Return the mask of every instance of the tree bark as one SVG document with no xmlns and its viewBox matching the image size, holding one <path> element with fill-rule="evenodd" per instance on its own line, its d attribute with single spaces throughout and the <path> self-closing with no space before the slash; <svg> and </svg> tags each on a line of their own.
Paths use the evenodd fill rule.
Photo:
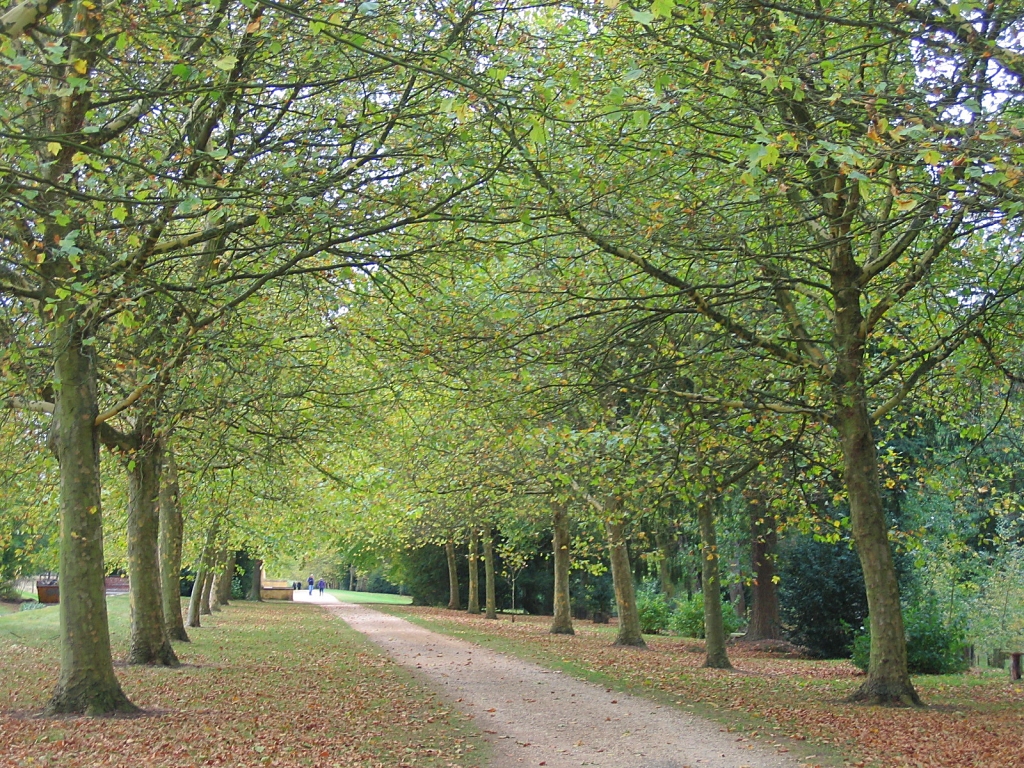
<svg viewBox="0 0 1024 768">
<path fill-rule="evenodd" d="M 212 612 L 221 610 L 216 606 L 214 586 L 217 576 L 217 564 L 215 560 L 211 565 L 204 581 L 203 589 L 201 597 L 200 610 L 203 615 L 212 615 Z"/>
<path fill-rule="evenodd" d="M 183 622 L 180 593 L 183 522 L 179 500 L 180 496 L 177 467 L 172 450 L 164 446 L 161 454 L 163 466 L 159 495 L 159 540 L 160 582 L 165 628 L 171 641 L 190 642 Z"/>
<path fill-rule="evenodd" d="M 751 505 L 752 517 L 752 566 L 755 574 L 752 589 L 753 599 L 751 613 L 746 636 L 747 640 L 776 640 L 782 638 L 782 632 L 777 584 L 775 580 L 775 553 L 777 540 L 776 517 L 760 505 Z"/>
<path fill-rule="evenodd" d="M 453 610 L 461 610 L 461 603 L 459 593 L 459 589 L 455 548 L 454 541 L 450 538 L 445 545 L 448 566 L 450 595 L 448 609 Z"/>
<path fill-rule="evenodd" d="M 469 589 L 467 609 L 467 613 L 472 614 L 479 614 L 481 611 L 479 601 L 479 575 L 478 566 L 479 532 L 475 527 L 470 530 L 468 563 L 469 567 Z"/>
<path fill-rule="evenodd" d="M 483 543 L 485 574 L 485 619 L 497 619 L 495 585 L 494 554 L 493 547 L 493 533 L 489 526 L 484 530 Z"/>
<path fill-rule="evenodd" d="M 160 568 L 158 552 L 159 528 L 158 499 L 160 483 L 159 471 L 160 457 L 156 442 L 144 418 L 140 417 L 135 433 L 138 448 L 128 455 L 128 564 L 130 583 L 131 624 L 128 663 L 176 667 L 180 665 L 166 631 L 160 580 Z"/>
<path fill-rule="evenodd" d="M 717 547 L 713 502 L 711 498 L 705 497 L 698 503 L 698 518 L 701 535 L 702 569 L 702 578 L 704 601 L 706 652 L 705 667 L 723 669 L 733 669 L 727 654 L 722 610 L 720 568 L 720 554 Z"/>
<path fill-rule="evenodd" d="M 188 607 L 187 626 L 193 628 L 197 628 L 201 626 L 201 607 L 203 587 L 206 581 L 207 567 L 202 557 L 194 579 Z"/>
<path fill-rule="evenodd" d="M 659 553 L 658 568 L 660 586 L 663 593 L 670 602 L 675 598 L 676 590 L 676 585 L 672 579 L 670 565 L 673 553 L 669 544 L 670 539 L 663 530 L 658 530 L 655 535 Z"/>
<path fill-rule="evenodd" d="M 907 664 L 905 636 L 897 577 L 891 551 L 878 480 L 876 451 L 864 400 L 847 408 L 841 408 L 838 416 L 844 463 L 844 479 L 849 499 L 853 533 L 865 580 L 871 640 L 869 665 L 867 678 L 849 700 L 880 704 L 920 705 L 921 701 L 910 680 Z"/>
<path fill-rule="evenodd" d="M 833 247 L 830 267 L 835 305 L 834 319 L 837 368 L 832 378 L 835 409 L 832 423 L 838 433 L 843 459 L 843 478 L 848 497 L 853 534 L 865 581 L 871 638 L 869 667 L 866 680 L 849 700 L 873 703 L 921 705 L 921 701 L 909 678 L 904 629 L 897 578 L 880 491 L 877 456 L 863 377 L 864 349 L 860 280 L 861 272 L 844 231 L 837 225 L 835 229 L 840 236 Z"/>
<path fill-rule="evenodd" d="M 564 505 L 555 502 L 553 506 L 553 544 L 554 578 L 553 620 L 549 633 L 575 635 L 572 622 L 569 580 L 571 559 L 570 554 L 570 527 L 568 514 Z"/>
<path fill-rule="evenodd" d="M 232 583 L 235 573 L 236 552 L 232 550 L 227 553 L 224 570 L 221 574 L 217 583 L 217 600 L 220 605 L 227 606 L 231 597 Z"/>
<path fill-rule="evenodd" d="M 53 714 L 70 713 L 96 715 L 138 711 L 124 693 L 114 673 L 110 644 L 104 580 L 99 454 L 95 423 L 98 412 L 95 365 L 91 348 L 83 344 L 84 334 L 72 317 L 66 317 L 58 321 L 51 339 L 54 351 L 55 377 L 60 383 L 56 399 L 51 439 L 60 467 L 60 563 L 61 593 L 60 607 L 61 666 L 58 682 L 46 709 Z"/>
<path fill-rule="evenodd" d="M 256 559 L 253 563 L 253 575 L 247 600 L 260 602 L 262 601 L 261 590 L 262 575 L 263 563 L 262 559 Z"/>
<path fill-rule="evenodd" d="M 632 572 L 630 566 L 627 547 L 624 535 L 625 523 L 621 521 L 606 520 L 605 525 L 609 542 L 609 553 L 614 589 L 618 612 L 618 632 L 614 645 L 646 647 L 641 631 Z M 618 502 L 608 504 L 608 509 L 618 506 Z"/>
</svg>

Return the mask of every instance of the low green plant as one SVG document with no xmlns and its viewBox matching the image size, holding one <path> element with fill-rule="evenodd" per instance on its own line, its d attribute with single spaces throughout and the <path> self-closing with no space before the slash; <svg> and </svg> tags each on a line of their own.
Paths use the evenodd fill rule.
<svg viewBox="0 0 1024 768">
<path fill-rule="evenodd" d="M 953 674 L 965 671 L 970 664 L 965 654 L 966 638 L 963 626 L 948 623 L 943 619 L 941 611 L 934 601 L 925 601 L 904 609 L 904 619 L 907 648 L 908 671 L 914 674 Z M 865 628 L 854 638 L 852 662 L 862 670 L 867 670 L 870 652 L 870 631 Z"/>
<path fill-rule="evenodd" d="M 40 609 L 48 607 L 46 604 L 40 603 L 36 601 L 26 601 L 21 603 L 19 607 L 19 612 L 28 611 Z"/>
<path fill-rule="evenodd" d="M 677 601 L 675 608 L 669 619 L 669 628 L 672 632 L 686 637 L 705 638 L 704 609 L 704 596 L 702 592 L 697 592 L 690 599 Z M 738 631 L 741 625 L 741 620 L 728 605 L 723 605 L 723 623 L 726 634 L 730 634 Z"/>
<path fill-rule="evenodd" d="M 657 581 L 651 580 L 645 580 L 637 591 L 636 598 L 641 630 L 645 634 L 658 634 L 668 630 L 671 614 L 671 606 L 666 596 L 660 591 Z"/>
</svg>

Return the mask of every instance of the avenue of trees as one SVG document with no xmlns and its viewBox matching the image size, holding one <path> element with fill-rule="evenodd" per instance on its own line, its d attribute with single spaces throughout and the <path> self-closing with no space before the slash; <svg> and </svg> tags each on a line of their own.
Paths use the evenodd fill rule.
<svg viewBox="0 0 1024 768">
<path fill-rule="evenodd" d="M 619 645 L 644 644 L 636 576 L 648 574 L 668 597 L 701 590 L 708 666 L 728 667 L 725 612 L 750 599 L 748 637 L 782 638 L 779 592 L 801 578 L 776 567 L 786 548 L 807 544 L 856 555 L 866 614 L 867 674 L 855 701 L 920 704 L 909 674 L 904 611 L 910 595 L 942 601 L 948 624 L 967 623 L 979 651 L 1019 643 L 1021 370 L 1022 91 L 1022 8 L 1006 3 L 625 2 L 273 3 L 251 0 L 170 3 L 25 0 L 0 17 L 5 88 L 0 96 L 0 581 L 49 569 L 60 573 L 62 656 L 50 711 L 102 714 L 133 709 L 113 673 L 102 577 L 116 567 L 131 575 L 131 663 L 177 666 L 174 647 L 213 605 L 228 598 L 238 550 L 270 564 L 325 557 L 365 571 L 388 565 L 396 581 L 428 547 L 446 552 L 450 608 L 461 608 L 459 569 L 468 566 L 469 611 L 496 615 L 499 579 L 526 573 L 542 547 L 551 554 L 553 633 L 573 633 L 573 593 L 611 572 Z M 178 577 L 183 564 L 196 574 L 188 617 L 181 616 Z"/>
</svg>

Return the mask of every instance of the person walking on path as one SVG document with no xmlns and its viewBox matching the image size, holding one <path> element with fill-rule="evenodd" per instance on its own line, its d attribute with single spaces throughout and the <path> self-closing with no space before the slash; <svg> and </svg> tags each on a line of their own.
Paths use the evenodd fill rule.
<svg viewBox="0 0 1024 768">
<path fill-rule="evenodd" d="M 324 579 L 321 577 L 317 583 L 317 587 L 319 591 L 319 596 L 323 596 L 326 585 Z"/>
<path fill-rule="evenodd" d="M 313 594 L 314 582 L 314 577 L 311 573 L 307 580 L 308 588 L 310 596 Z"/>
</svg>

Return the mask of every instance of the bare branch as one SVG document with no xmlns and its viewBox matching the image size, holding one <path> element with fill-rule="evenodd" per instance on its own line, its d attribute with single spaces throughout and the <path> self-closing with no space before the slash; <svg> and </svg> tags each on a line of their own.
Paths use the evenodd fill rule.
<svg viewBox="0 0 1024 768">
<path fill-rule="evenodd" d="M 42 401 L 32 401 L 19 397 L 15 396 L 7 399 L 6 403 L 9 408 L 15 410 L 21 410 L 42 413 L 53 414 L 55 407 L 53 403 Z"/>
</svg>

